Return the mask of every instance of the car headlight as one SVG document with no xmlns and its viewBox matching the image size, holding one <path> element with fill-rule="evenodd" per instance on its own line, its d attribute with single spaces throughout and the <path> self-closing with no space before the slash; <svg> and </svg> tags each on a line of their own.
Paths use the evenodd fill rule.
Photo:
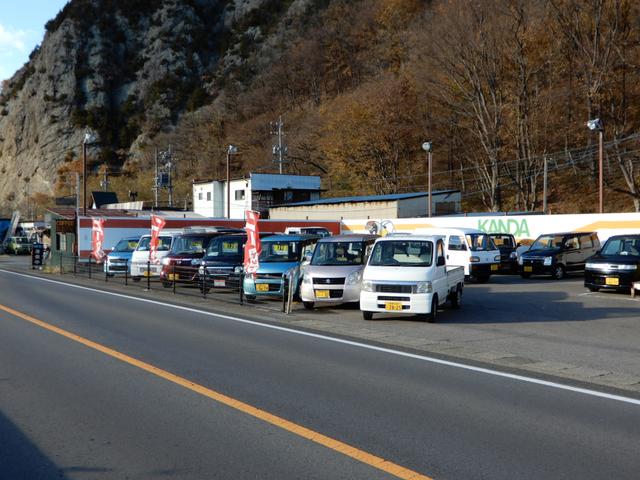
<svg viewBox="0 0 640 480">
<path fill-rule="evenodd" d="M 618 270 L 636 270 L 638 266 L 634 265 L 628 264 L 626 265 L 618 265 Z"/>
<path fill-rule="evenodd" d="M 167 266 L 169 266 L 171 263 L 171 259 L 167 257 L 166 257 L 162 259 L 162 265 Z"/>
<path fill-rule="evenodd" d="M 521 267 L 523 264 L 523 262 L 524 260 L 522 256 L 521 255 L 518 259 L 518 263 Z"/>
<path fill-rule="evenodd" d="M 311 284 L 312 282 L 312 278 L 308 275 L 304 275 L 303 278 L 303 283 L 306 284 Z"/>
<path fill-rule="evenodd" d="M 552 265 L 553 261 L 553 257 L 549 256 L 548 256 L 544 258 L 543 264 L 544 266 L 548 266 Z"/>
<path fill-rule="evenodd" d="M 239 274 L 243 273 L 243 266 L 237 266 L 234 268 L 234 272 L 235 274 Z"/>
<path fill-rule="evenodd" d="M 599 269 L 603 267 L 599 264 L 595 263 L 591 263 L 587 262 L 585 265 L 585 268 L 590 269 Z"/>
<path fill-rule="evenodd" d="M 362 275 L 361 271 L 356 271 L 351 273 L 346 277 L 346 279 L 345 283 L 348 285 L 351 285 L 359 283 L 361 281 Z"/>
<path fill-rule="evenodd" d="M 499 262 L 501 261 L 501 257 L 500 255 L 496 255 L 494 258 L 494 261 Z"/>
<path fill-rule="evenodd" d="M 362 283 L 362 290 L 368 292 L 373 292 L 373 285 L 372 281 L 367 280 L 363 280 Z"/>
<path fill-rule="evenodd" d="M 510 259 L 517 259 L 517 254 L 515 251 L 510 253 Z"/>
<path fill-rule="evenodd" d="M 429 281 L 425 281 L 423 282 L 419 282 L 416 284 L 416 288 L 415 292 L 421 294 L 427 293 L 431 293 L 432 291 L 432 283 Z"/>
<path fill-rule="evenodd" d="M 201 264 L 201 260 L 199 259 L 192 259 L 191 261 L 191 265 L 194 266 L 202 265 Z"/>
<path fill-rule="evenodd" d="M 471 256 L 469 260 L 470 262 L 475 263 L 480 262 L 480 258 L 476 256 Z"/>
</svg>

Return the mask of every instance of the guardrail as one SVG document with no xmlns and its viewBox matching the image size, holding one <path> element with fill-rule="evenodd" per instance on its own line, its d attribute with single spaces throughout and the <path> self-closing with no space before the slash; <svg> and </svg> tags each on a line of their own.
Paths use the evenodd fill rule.
<svg viewBox="0 0 640 480">
<path fill-rule="evenodd" d="M 142 275 L 131 275 L 131 262 L 124 259 L 107 264 L 97 263 L 91 258 L 81 259 L 76 256 L 66 256 L 62 255 L 57 258 L 59 274 L 119 284 L 133 288 L 142 288 L 146 291 L 156 290 L 169 292 L 175 295 L 183 295 L 242 305 L 291 313 L 296 287 L 291 288 L 295 277 L 295 267 L 282 274 L 282 293 L 266 299 L 258 296 L 248 299 L 243 288 L 245 277 L 243 273 L 225 275 L 212 273 L 198 265 L 179 265 L 175 262 L 165 265 L 146 262 L 146 268 L 142 269 Z M 138 263 L 135 272 L 140 272 Z"/>
</svg>

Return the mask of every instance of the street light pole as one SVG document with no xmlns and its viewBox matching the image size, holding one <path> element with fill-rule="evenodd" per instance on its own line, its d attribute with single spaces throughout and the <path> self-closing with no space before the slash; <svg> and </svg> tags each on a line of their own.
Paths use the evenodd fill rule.
<svg viewBox="0 0 640 480">
<path fill-rule="evenodd" d="M 598 159 L 599 167 L 599 213 L 604 213 L 603 200 L 603 141 L 604 129 L 603 122 L 598 118 L 587 121 L 587 127 L 592 131 L 597 131 L 599 135 L 599 161 Z"/>
<path fill-rule="evenodd" d="M 86 159 L 87 155 L 87 138 L 85 134 L 85 138 L 83 142 L 83 216 L 87 216 L 87 204 L 86 206 L 87 200 L 86 192 L 87 182 L 87 163 Z"/>
<path fill-rule="evenodd" d="M 430 219 L 432 216 L 432 142 L 425 142 L 422 144 L 422 149 L 427 152 L 428 170 L 428 216 Z"/>
<path fill-rule="evenodd" d="M 226 163 L 226 179 L 227 201 L 227 218 L 231 220 L 230 207 L 230 158 L 231 154 L 237 153 L 237 148 L 233 145 L 229 145 L 227 150 Z"/>
</svg>

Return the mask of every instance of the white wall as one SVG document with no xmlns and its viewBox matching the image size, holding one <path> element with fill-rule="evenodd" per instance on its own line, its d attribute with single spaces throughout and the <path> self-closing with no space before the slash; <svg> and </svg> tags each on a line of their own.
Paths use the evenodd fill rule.
<svg viewBox="0 0 640 480">
<path fill-rule="evenodd" d="M 474 228 L 482 231 L 494 233 L 511 233 L 518 239 L 534 239 L 544 233 L 578 232 L 585 232 L 596 231 L 602 243 L 610 236 L 625 233 L 635 233 L 640 234 L 640 213 L 620 213 L 616 214 L 588 214 L 542 215 L 495 216 L 455 216 L 424 218 L 413 218 L 395 219 L 388 217 L 379 217 L 376 221 L 385 225 L 387 233 L 395 232 L 410 232 L 418 228 L 433 227 L 453 227 Z M 342 222 L 342 233 L 362 233 L 367 232 L 367 223 L 373 221 L 367 218 L 358 220 L 346 220 Z"/>
<path fill-rule="evenodd" d="M 396 218 L 398 214 L 398 201 L 392 201 L 370 202 L 358 202 L 327 204 L 309 205 L 294 207 L 271 207 L 269 210 L 270 218 L 274 219 L 329 220 L 354 219 L 363 218 Z"/>
</svg>

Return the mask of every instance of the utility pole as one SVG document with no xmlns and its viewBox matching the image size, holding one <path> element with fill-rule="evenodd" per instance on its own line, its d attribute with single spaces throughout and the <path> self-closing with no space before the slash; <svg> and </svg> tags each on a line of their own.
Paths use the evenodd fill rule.
<svg viewBox="0 0 640 480">
<path fill-rule="evenodd" d="M 543 214 L 547 214 L 547 195 L 548 189 L 547 191 L 548 183 L 548 161 L 546 156 L 544 157 L 543 170 Z"/>
<path fill-rule="evenodd" d="M 172 160 L 173 160 L 171 145 L 169 145 L 168 156 L 168 161 L 166 164 L 166 168 L 168 171 L 168 180 L 169 202 L 169 207 L 173 207 L 173 195 L 172 174 L 173 164 Z"/>
<path fill-rule="evenodd" d="M 155 149 L 155 171 L 154 194 L 154 208 L 156 209 L 158 208 L 158 204 L 159 188 L 160 188 L 159 181 L 159 156 L 157 146 Z"/>
<path fill-rule="evenodd" d="M 96 137 L 91 132 L 87 131 L 84 136 L 83 142 L 82 147 L 83 145 L 83 216 L 86 216 L 87 206 L 87 197 L 86 193 L 87 181 L 87 145 L 96 142 Z"/>
<path fill-rule="evenodd" d="M 230 156 L 237 153 L 237 147 L 233 145 L 229 145 L 227 149 L 226 162 L 226 191 L 227 195 L 226 196 L 227 200 L 226 205 L 226 216 L 229 220 L 231 218 L 230 207 Z"/>
<path fill-rule="evenodd" d="M 422 149 L 427 152 L 428 170 L 428 217 L 430 218 L 432 215 L 432 142 L 429 141 L 422 144 Z"/>
<path fill-rule="evenodd" d="M 596 118 L 588 121 L 586 126 L 592 131 L 598 132 L 599 138 L 599 157 L 598 161 L 599 169 L 599 179 L 598 177 L 599 185 L 599 213 L 604 213 L 603 204 L 603 145 L 604 127 L 603 123 L 600 118 Z"/>
<path fill-rule="evenodd" d="M 282 121 L 282 117 L 280 116 L 278 121 L 274 123 L 271 123 L 271 134 L 277 136 L 277 144 L 273 145 L 272 149 L 272 153 L 274 157 L 274 163 L 277 163 L 279 166 L 279 174 L 283 174 L 283 164 L 287 162 L 286 160 L 286 156 L 288 153 L 288 147 L 284 144 L 283 140 L 284 134 L 284 125 Z"/>
<path fill-rule="evenodd" d="M 103 187 L 103 191 L 106 192 L 108 191 L 109 182 L 108 177 L 108 167 L 106 163 L 104 163 L 103 166 L 103 179 L 101 182 L 101 186 Z"/>
</svg>

